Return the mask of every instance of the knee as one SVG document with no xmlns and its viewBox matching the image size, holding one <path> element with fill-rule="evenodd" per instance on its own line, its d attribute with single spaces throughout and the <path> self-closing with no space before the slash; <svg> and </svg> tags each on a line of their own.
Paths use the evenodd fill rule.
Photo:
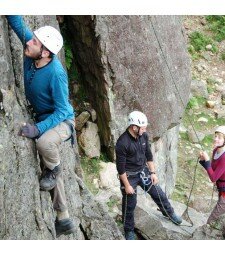
<svg viewBox="0 0 225 255">
<path fill-rule="evenodd" d="M 50 142 L 48 140 L 44 139 L 38 139 L 36 142 L 36 147 L 39 153 L 42 154 L 47 151 L 52 147 Z"/>
</svg>

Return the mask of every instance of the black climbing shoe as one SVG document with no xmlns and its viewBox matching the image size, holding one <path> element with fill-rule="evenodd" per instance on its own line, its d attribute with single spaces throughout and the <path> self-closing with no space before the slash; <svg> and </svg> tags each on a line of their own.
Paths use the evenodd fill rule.
<svg viewBox="0 0 225 255">
<path fill-rule="evenodd" d="M 179 225 L 182 223 L 182 218 L 179 216 L 175 214 L 177 213 L 173 212 L 172 214 L 168 215 L 165 211 L 161 211 L 164 216 L 168 219 L 172 221 L 174 224 Z"/>
<path fill-rule="evenodd" d="M 135 240 L 135 235 L 134 231 L 125 231 L 125 236 L 126 240 Z"/>
<path fill-rule="evenodd" d="M 167 214 L 165 217 L 166 217 L 174 223 L 174 224 L 179 225 L 182 223 L 182 218 L 179 216 L 175 214 L 175 211 L 171 216 L 170 214 L 168 218 Z"/>
<path fill-rule="evenodd" d="M 63 234 L 66 235 L 70 234 L 75 232 L 75 226 L 72 220 L 68 218 L 67 219 L 59 220 L 56 218 L 55 224 L 56 236 L 57 237 L 58 237 Z"/>
<path fill-rule="evenodd" d="M 57 166 L 52 170 L 51 170 L 47 168 L 46 167 L 45 172 L 43 176 L 41 177 L 40 182 L 40 189 L 46 191 L 52 190 L 55 186 L 57 182 L 57 178 L 61 171 L 61 170 L 59 166 Z"/>
</svg>

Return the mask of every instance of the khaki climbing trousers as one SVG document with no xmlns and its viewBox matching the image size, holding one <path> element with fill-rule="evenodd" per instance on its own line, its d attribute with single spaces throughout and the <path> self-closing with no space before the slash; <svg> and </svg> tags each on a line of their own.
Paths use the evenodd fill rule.
<svg viewBox="0 0 225 255">
<path fill-rule="evenodd" d="M 213 221 L 219 218 L 219 216 L 220 216 L 225 213 L 225 198 L 221 196 L 220 196 L 218 201 L 216 205 L 210 215 L 207 221 L 207 224 L 209 224 Z"/>
<path fill-rule="evenodd" d="M 41 164 L 41 168 L 43 172 L 45 168 L 52 170 L 60 164 L 60 144 L 68 139 L 72 134 L 70 126 L 64 122 L 62 122 L 55 127 L 45 132 L 40 138 L 36 140 L 36 147 L 40 156 Z M 67 210 L 65 191 L 64 188 L 63 175 L 62 170 L 57 179 L 57 183 L 55 187 L 50 191 L 54 210 L 63 211 Z M 71 121 L 74 126 L 74 123 L 71 119 Z"/>
</svg>

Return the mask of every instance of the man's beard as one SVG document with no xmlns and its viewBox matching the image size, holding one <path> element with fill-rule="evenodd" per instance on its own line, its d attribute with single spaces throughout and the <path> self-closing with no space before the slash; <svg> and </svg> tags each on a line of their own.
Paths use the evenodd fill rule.
<svg viewBox="0 0 225 255">
<path fill-rule="evenodd" d="M 28 47 L 27 45 L 24 50 L 24 52 L 25 56 L 26 56 L 35 60 L 38 60 L 42 58 L 42 52 L 40 51 L 37 53 L 31 53 L 31 55 Z"/>
</svg>

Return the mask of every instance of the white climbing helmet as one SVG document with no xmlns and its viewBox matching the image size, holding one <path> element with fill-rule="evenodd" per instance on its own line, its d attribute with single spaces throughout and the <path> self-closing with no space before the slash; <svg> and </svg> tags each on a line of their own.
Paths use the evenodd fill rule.
<svg viewBox="0 0 225 255">
<path fill-rule="evenodd" d="M 148 121 L 146 115 L 139 111 L 134 111 L 130 113 L 128 117 L 128 126 L 133 125 L 140 126 L 138 127 L 143 127 L 148 125 Z"/>
<path fill-rule="evenodd" d="M 62 36 L 58 30 L 51 26 L 44 26 L 34 31 L 35 36 L 39 39 L 42 44 L 50 51 L 55 54 L 57 54 L 61 49 L 63 45 L 63 40 Z"/>
<path fill-rule="evenodd" d="M 225 126 L 220 126 L 215 130 L 215 134 L 216 132 L 221 133 L 224 135 L 225 135 Z"/>
</svg>

